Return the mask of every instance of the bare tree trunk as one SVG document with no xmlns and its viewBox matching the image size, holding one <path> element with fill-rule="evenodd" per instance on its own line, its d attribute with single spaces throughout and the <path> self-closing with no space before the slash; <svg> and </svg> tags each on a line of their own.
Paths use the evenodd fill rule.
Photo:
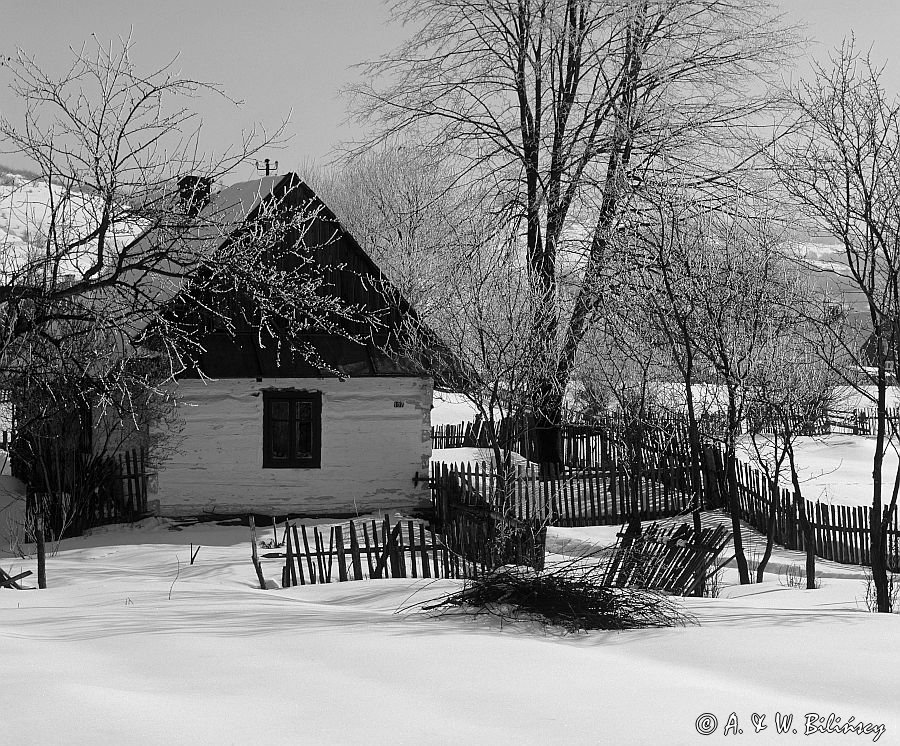
<svg viewBox="0 0 900 746">
<path fill-rule="evenodd" d="M 801 530 L 803 534 L 806 559 L 806 589 L 816 589 L 816 549 L 813 528 L 806 510 L 806 503 L 803 498 L 796 465 L 792 443 L 788 442 L 786 446 L 790 466 L 792 483 L 794 490 L 794 501 L 797 508 Z"/>
<path fill-rule="evenodd" d="M 691 386 L 692 378 L 692 364 L 688 363 L 684 378 L 685 380 L 690 458 L 691 484 L 694 499 L 693 520 L 693 526 L 697 536 L 699 536 L 702 528 L 700 513 L 703 507 L 702 474 L 701 460 L 702 456 L 702 444 L 695 409 Z M 702 586 L 698 588 L 698 593 L 702 593 Z"/>
<path fill-rule="evenodd" d="M 556 391 L 553 383 L 546 382 L 541 385 L 538 400 L 534 409 L 534 438 L 535 450 L 534 459 L 540 466 L 541 474 L 545 476 L 555 476 L 562 469 L 561 439 L 562 396 Z"/>
<path fill-rule="evenodd" d="M 740 584 L 750 584 L 751 580 L 742 540 L 736 457 L 736 438 L 739 427 L 738 414 L 735 392 L 729 385 L 728 422 L 725 447 L 726 475 L 728 494 L 728 502 L 732 525 L 735 560 L 739 574 Z"/>
<path fill-rule="evenodd" d="M 872 577 L 876 592 L 877 612 L 882 613 L 891 613 L 891 602 L 888 585 L 884 539 L 882 531 L 882 471 L 886 434 L 886 396 L 887 382 L 883 351 L 884 340 L 878 339 L 879 357 L 877 369 L 877 422 L 875 452 L 873 460 L 873 497 L 870 515 L 870 536 Z"/>
<path fill-rule="evenodd" d="M 763 583 L 765 569 L 772 554 L 774 543 L 774 537 L 777 521 L 777 509 L 780 496 L 777 481 L 773 480 L 769 480 L 770 506 L 766 529 L 766 543 L 764 553 L 758 564 L 756 571 L 756 583 Z"/>
<path fill-rule="evenodd" d="M 39 589 L 46 589 L 46 553 L 44 533 L 44 524 L 41 513 L 38 510 L 33 517 L 34 525 L 34 534 L 36 546 L 38 585 Z"/>
<path fill-rule="evenodd" d="M 629 487 L 632 521 L 639 524 L 640 518 L 640 492 L 643 475 L 642 449 L 643 443 L 643 431 L 642 422 L 626 424 L 626 446 L 628 457 L 630 474 Z"/>
<path fill-rule="evenodd" d="M 691 382 L 692 378 L 691 365 L 689 365 L 685 376 L 690 462 L 691 485 L 693 493 L 693 503 L 692 518 L 695 537 L 699 541 L 702 531 L 701 511 L 703 507 L 702 468 L 701 462 L 702 454 L 702 447 L 698 423 L 696 417 Z M 694 590 L 695 596 L 702 596 L 704 592 L 704 584 L 699 576 Z M 703 570 L 698 570 L 698 575 L 702 576 Z"/>
</svg>

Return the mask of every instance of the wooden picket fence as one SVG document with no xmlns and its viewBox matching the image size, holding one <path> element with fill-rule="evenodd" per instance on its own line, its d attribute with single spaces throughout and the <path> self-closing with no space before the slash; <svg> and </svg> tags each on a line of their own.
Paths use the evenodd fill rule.
<svg viewBox="0 0 900 746">
<path fill-rule="evenodd" d="M 703 527 L 698 537 L 691 524 L 685 523 L 663 524 L 655 522 L 643 528 L 640 536 L 630 537 L 621 532 L 604 577 L 604 584 L 621 587 L 634 587 L 660 590 L 680 595 L 692 595 L 700 584 L 716 569 L 716 561 L 730 542 L 732 534 L 722 525 Z"/>
<path fill-rule="evenodd" d="M 852 413 L 840 414 L 832 414 L 829 419 L 829 433 L 834 433 L 858 435 L 875 435 L 877 428 L 877 408 L 871 407 L 852 410 Z M 888 434 L 896 434 L 900 426 L 900 408 L 888 408 L 885 413 Z"/>
<path fill-rule="evenodd" d="M 622 434 L 629 428 L 621 413 L 608 413 L 594 418 L 589 422 L 570 422 L 560 427 L 560 443 L 563 462 L 570 466 L 596 466 L 605 464 L 617 453 L 621 460 Z M 874 407 L 849 410 L 824 410 L 812 417 L 802 412 L 790 418 L 794 432 L 804 435 L 846 434 L 864 436 L 876 435 L 877 412 Z M 666 412 L 655 412 L 650 414 L 645 423 L 649 438 L 643 446 L 650 461 L 655 453 L 663 454 L 672 450 L 683 451 L 687 443 L 687 416 Z M 486 425 L 479 417 L 470 422 L 432 427 L 432 444 L 434 448 L 478 447 L 487 449 L 489 442 Z M 536 451 L 533 428 L 528 423 L 513 419 L 502 419 L 497 422 L 498 440 L 505 447 L 532 461 Z M 706 413 L 698 419 L 698 425 L 703 440 L 718 439 L 725 433 L 726 423 L 723 413 Z M 753 432 L 771 432 L 782 425 L 751 415 L 739 425 L 738 434 Z M 889 432 L 900 432 L 900 408 L 887 408 L 886 413 Z"/>
<path fill-rule="evenodd" d="M 432 447 L 436 449 L 471 447 L 476 447 L 486 442 L 480 433 L 480 421 L 476 422 L 465 422 L 458 424 L 448 424 L 431 426 Z"/>
<path fill-rule="evenodd" d="M 869 533 L 871 508 L 863 506 L 838 505 L 803 499 L 802 504 L 812 526 L 815 544 L 814 553 L 821 558 L 847 564 L 871 565 L 871 557 Z M 748 464 L 738 461 L 737 468 L 739 501 L 741 518 L 759 531 L 766 533 L 773 493 L 763 473 Z M 806 543 L 800 525 L 800 510 L 790 489 L 779 486 L 777 490 L 776 517 L 774 540 L 785 548 L 806 551 Z M 888 566 L 900 572 L 900 527 L 896 510 L 891 514 L 887 535 Z"/>
<path fill-rule="evenodd" d="M 639 520 L 650 520 L 677 515 L 693 508 L 693 498 L 685 486 L 689 479 L 687 466 L 678 467 L 678 474 L 650 468 L 637 480 L 615 461 L 606 468 L 565 469 L 552 476 L 541 476 L 534 467 L 516 466 L 507 492 L 511 497 L 507 504 L 500 504 L 497 473 L 491 466 L 483 464 L 459 464 L 431 463 L 432 500 L 438 517 L 442 514 L 452 494 L 464 486 L 479 496 L 481 502 L 499 514 L 522 521 L 561 526 L 615 525 L 623 523 L 633 514 L 633 488 L 636 492 Z"/>
<path fill-rule="evenodd" d="M 147 454 L 145 449 L 133 449 L 112 456 L 56 450 L 45 453 L 24 472 L 27 489 L 26 509 L 31 513 L 41 513 L 43 524 L 54 538 L 77 536 L 92 527 L 113 523 L 134 521 L 146 515 L 148 507 L 148 480 Z"/>
<path fill-rule="evenodd" d="M 480 562 L 451 551 L 443 540 L 421 521 L 399 520 L 393 523 L 386 517 L 381 521 L 364 521 L 324 527 L 289 524 L 285 527 L 284 553 L 269 553 L 262 556 L 284 558 L 285 562 L 282 571 L 282 586 L 287 587 L 300 585 L 388 578 L 454 578 L 475 577 L 485 573 L 489 568 Z"/>
<path fill-rule="evenodd" d="M 149 474 L 147 462 L 148 456 L 146 448 L 139 448 L 117 453 L 115 457 L 117 465 L 113 478 L 117 484 L 114 491 L 121 514 L 133 516 L 145 515 L 148 511 L 148 492 Z"/>
</svg>

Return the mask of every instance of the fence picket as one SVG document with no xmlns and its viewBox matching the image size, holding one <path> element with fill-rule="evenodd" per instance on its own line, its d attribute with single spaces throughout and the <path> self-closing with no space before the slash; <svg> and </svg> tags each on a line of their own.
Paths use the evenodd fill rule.
<svg viewBox="0 0 900 746">
<path fill-rule="evenodd" d="M 348 580 L 347 571 L 347 566 L 343 538 L 343 531 L 342 526 L 335 526 L 334 532 L 335 542 L 335 547 L 337 552 L 338 568 L 339 581 L 343 582 Z"/>
<path fill-rule="evenodd" d="M 286 543 L 286 556 L 287 560 L 286 564 L 287 572 L 283 580 L 285 585 L 296 586 L 297 582 L 296 572 L 294 566 L 293 549 L 290 535 L 288 535 L 288 539 Z"/>
<path fill-rule="evenodd" d="M 316 575 L 313 568 L 312 558 L 310 553 L 307 533 L 305 524 L 301 527 L 305 553 L 307 561 L 307 565 L 311 584 L 315 584 L 317 581 Z M 318 582 L 322 582 L 320 578 Z"/>
</svg>

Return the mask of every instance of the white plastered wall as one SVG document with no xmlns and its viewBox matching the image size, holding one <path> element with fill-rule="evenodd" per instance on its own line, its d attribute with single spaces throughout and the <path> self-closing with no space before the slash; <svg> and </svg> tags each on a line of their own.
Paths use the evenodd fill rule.
<svg viewBox="0 0 900 746">
<path fill-rule="evenodd" d="M 426 476 L 431 448 L 430 431 L 431 379 L 411 377 L 361 377 L 341 381 L 334 379 L 225 379 L 213 381 L 183 380 L 178 385 L 183 430 L 177 454 L 164 465 L 148 498 L 158 501 L 162 515 L 185 515 L 205 513 L 231 514 L 243 512 L 346 515 L 415 508 L 428 498 L 427 483 L 414 484 L 414 475 Z M 322 392 L 322 459 L 320 469 L 263 469 L 263 390 L 292 389 Z"/>
</svg>

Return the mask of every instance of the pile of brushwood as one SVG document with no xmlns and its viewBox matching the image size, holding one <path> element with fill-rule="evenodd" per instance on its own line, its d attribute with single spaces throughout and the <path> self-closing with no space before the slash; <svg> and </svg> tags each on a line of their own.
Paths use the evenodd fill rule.
<svg viewBox="0 0 900 746">
<path fill-rule="evenodd" d="M 440 614 L 490 615 L 504 621 L 533 621 L 572 633 L 590 630 L 622 630 L 644 628 L 682 626 L 694 621 L 672 597 L 654 590 L 616 587 L 605 584 L 603 567 L 593 563 L 565 561 L 538 571 L 525 567 L 507 565 L 481 577 L 467 580 L 461 590 L 449 594 L 422 608 Z"/>
</svg>

